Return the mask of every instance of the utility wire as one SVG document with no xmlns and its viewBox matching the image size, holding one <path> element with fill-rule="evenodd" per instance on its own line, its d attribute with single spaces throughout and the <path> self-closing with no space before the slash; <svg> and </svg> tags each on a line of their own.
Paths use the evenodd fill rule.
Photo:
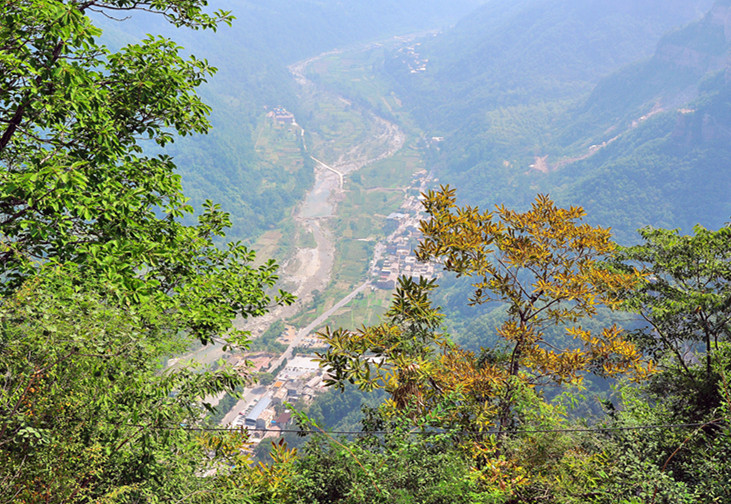
<svg viewBox="0 0 731 504">
<path fill-rule="evenodd" d="M 671 429 L 692 428 L 726 423 L 719 421 L 670 424 L 656 424 L 632 426 L 574 428 L 556 429 L 534 429 L 501 431 L 494 429 L 490 429 L 482 431 L 413 431 L 408 434 L 421 435 L 438 435 L 448 433 L 466 435 L 483 434 L 500 434 L 562 433 L 616 431 L 648 430 L 653 429 Z M 228 427 L 191 427 L 183 425 L 179 426 L 154 426 L 128 425 L 128 427 L 145 428 L 150 428 L 158 430 L 181 430 L 199 432 L 233 432 L 246 430 L 250 432 L 267 432 L 310 434 L 320 434 L 325 433 L 339 435 L 384 435 L 398 432 L 391 430 L 361 431 L 347 431 L 343 430 L 335 431 L 308 429 L 286 429 L 258 428 L 242 426 Z"/>
</svg>

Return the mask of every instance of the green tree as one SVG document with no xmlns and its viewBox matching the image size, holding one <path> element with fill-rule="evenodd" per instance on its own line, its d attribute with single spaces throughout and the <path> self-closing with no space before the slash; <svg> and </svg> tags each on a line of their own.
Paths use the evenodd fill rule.
<svg viewBox="0 0 731 504">
<path fill-rule="evenodd" d="M 640 268 L 647 274 L 638 288 L 630 291 L 624 303 L 625 308 L 639 313 L 648 326 L 636 335 L 643 349 L 651 353 L 663 367 L 692 381 L 714 381 L 712 362 L 720 347 L 731 339 L 731 265 L 728 260 L 731 255 L 731 226 L 712 231 L 697 225 L 693 235 L 680 235 L 678 230 L 671 230 L 647 228 L 639 230 L 644 242 L 638 245 L 621 249 L 614 260 L 626 269 Z M 692 361 L 703 361 L 701 376 L 691 371 Z"/>
<path fill-rule="evenodd" d="M 288 293 L 270 294 L 278 277 L 273 260 L 254 267 L 254 253 L 238 243 L 217 246 L 230 223 L 228 214 L 209 201 L 193 226 L 181 222 L 194 211 L 186 202 L 172 159 L 163 153 L 154 156 L 142 147 L 145 140 L 159 152 L 178 135 L 207 132 L 207 110 L 194 91 L 214 70 L 203 60 L 182 57 L 173 41 L 153 36 L 113 53 L 96 41 L 101 33 L 87 15 L 92 12 L 118 18 L 133 10 L 160 15 L 176 26 L 215 29 L 217 23 L 231 21 L 229 13 L 204 14 L 205 0 L 6 0 L 0 1 L 0 319 L 0 502 L 105 502 L 204 501 L 215 478 L 200 478 L 227 465 L 249 466 L 241 455 L 242 437 L 206 436 L 189 429 L 202 421 L 208 408 L 204 397 L 234 391 L 247 379 L 223 366 L 214 371 L 181 365 L 165 369 L 166 358 L 197 340 L 205 344 L 220 336 L 229 345 L 246 344 L 246 333 L 230 329 L 234 316 L 258 316 L 274 303 L 292 302 Z"/>
<path fill-rule="evenodd" d="M 145 154 L 142 138 L 162 148 L 177 135 L 207 132 L 207 110 L 194 91 L 214 71 L 205 60 L 183 58 L 174 42 L 154 36 L 113 53 L 95 40 L 101 33 L 86 14 L 96 12 L 112 16 L 132 10 L 153 11 L 179 27 L 210 28 L 232 19 L 228 13 L 204 14 L 204 0 L 84 0 L 3 0 L 0 15 L 0 268 L 3 292 L 11 292 L 49 263 L 76 263 L 84 274 L 102 279 L 131 302 L 155 302 L 181 319 L 204 342 L 227 327 L 235 314 L 260 314 L 271 302 L 263 289 L 274 282 L 276 265 L 270 261 L 257 268 L 252 267 L 253 253 L 235 242 L 220 250 L 213 245 L 230 223 L 229 216 L 211 202 L 206 204 L 196 226 L 184 226 L 179 220 L 193 211 L 182 194 L 180 179 L 170 156 Z"/>
<path fill-rule="evenodd" d="M 384 438 L 366 435 L 355 441 L 331 442 L 318 437 L 307 444 L 300 452 L 304 455 L 295 463 L 290 492 L 286 502 L 319 504 L 338 503 L 358 504 L 363 502 L 404 504 L 416 502 L 434 504 L 491 502 L 478 497 L 479 479 L 471 470 L 468 458 L 458 450 L 448 436 L 420 438 L 410 438 L 406 429 L 388 435 Z"/>
<path fill-rule="evenodd" d="M 211 451 L 209 437 L 185 428 L 199 423 L 204 415 L 203 398 L 232 389 L 243 381 L 237 372 L 223 368 L 214 372 L 184 364 L 162 372 L 167 355 L 184 350 L 189 341 L 176 336 L 179 329 L 153 307 L 117 303 L 108 286 L 59 269 L 55 275 L 26 283 L 15 295 L 4 298 L 0 313 L 0 503 L 71 502 L 143 502 L 182 498 L 211 484 L 199 476 L 237 453 L 219 446 L 217 452 Z M 244 445 L 245 437 L 225 440 L 228 446 Z"/>
<path fill-rule="evenodd" d="M 619 249 L 613 265 L 626 270 L 641 268 L 645 274 L 642 281 L 625 295 L 624 308 L 638 313 L 646 324 L 629 335 L 642 351 L 655 359 L 659 370 L 639 390 L 623 391 L 622 409 L 612 412 L 613 424 L 621 426 L 643 424 L 699 424 L 685 429 L 665 429 L 659 433 L 615 432 L 609 449 L 615 462 L 609 474 L 614 476 L 604 485 L 611 494 L 630 497 L 625 481 L 635 479 L 642 480 L 641 491 L 653 496 L 651 502 L 727 502 L 731 497 L 728 482 L 731 477 L 731 466 L 728 462 L 731 446 L 729 407 L 731 403 L 731 271 L 731 228 L 727 226 L 714 231 L 696 225 L 691 235 L 683 235 L 677 230 L 646 228 L 639 231 L 644 241 L 638 245 Z"/>
</svg>

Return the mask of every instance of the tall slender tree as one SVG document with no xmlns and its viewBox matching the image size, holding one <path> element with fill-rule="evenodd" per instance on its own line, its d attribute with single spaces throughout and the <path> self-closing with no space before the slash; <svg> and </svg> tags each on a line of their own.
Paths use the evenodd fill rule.
<svg viewBox="0 0 731 504">
<path fill-rule="evenodd" d="M 580 381 L 587 372 L 605 376 L 626 374 L 641 380 L 653 367 L 615 325 L 596 334 L 580 327 L 581 318 L 594 316 L 599 305 L 615 307 L 619 302 L 618 292 L 635 284 L 639 278 L 638 272 L 614 272 L 600 266 L 600 261 L 615 249 L 609 231 L 580 222 L 585 212 L 580 208 L 559 209 L 547 196 L 538 196 L 528 212 L 519 212 L 498 206 L 494 212 L 483 212 L 473 207 L 457 207 L 455 191 L 445 186 L 440 191 L 427 193 L 424 203 L 429 219 L 421 222 L 423 237 L 416 255 L 422 260 L 440 260 L 446 269 L 475 279 L 471 304 L 498 301 L 507 306 L 507 318 L 497 330 L 509 349 L 504 357 L 485 350 L 480 357 L 452 345 L 438 334 L 439 317 L 427 300 L 434 283 L 402 280 L 384 325 L 353 331 L 336 330 L 323 335 L 332 348 L 321 357 L 337 383 L 347 380 L 371 387 L 387 385 L 398 407 L 409 405 L 409 394 L 420 406 L 419 413 L 425 413 L 441 397 L 457 394 L 463 411 L 455 417 L 475 430 L 496 424 L 503 432 L 512 426 L 513 410 L 524 387 Z M 566 326 L 575 343 L 563 345 L 547 334 L 550 328 Z"/>
</svg>

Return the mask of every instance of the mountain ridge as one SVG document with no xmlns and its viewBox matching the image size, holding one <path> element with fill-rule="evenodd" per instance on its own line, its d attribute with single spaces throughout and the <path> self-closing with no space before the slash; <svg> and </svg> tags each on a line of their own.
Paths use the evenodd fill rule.
<svg viewBox="0 0 731 504">
<path fill-rule="evenodd" d="M 446 140 L 439 145 L 438 175 L 457 187 L 465 201 L 482 205 L 500 202 L 516 206 L 528 205 L 537 191 L 552 193 L 560 204 L 583 204 L 598 223 L 614 227 L 620 241 L 633 242 L 636 228 L 648 225 L 688 228 L 698 222 L 712 226 L 720 224 L 718 214 L 731 211 L 718 189 L 728 185 L 720 164 L 731 158 L 723 143 L 727 139 L 726 119 L 718 115 L 727 93 L 725 80 L 713 76 L 728 69 L 729 1 L 686 3 L 653 2 L 639 6 L 629 2 L 584 4 L 526 0 L 507 8 L 502 32 L 480 35 L 480 40 L 496 41 L 503 33 L 512 33 L 512 44 L 503 55 L 485 54 L 482 74 L 455 73 L 447 80 L 449 66 L 469 59 L 471 48 L 448 57 L 454 34 L 424 42 L 423 51 L 433 69 L 413 76 L 409 85 L 400 87 L 417 118 Z M 637 15 L 630 27 L 649 22 L 642 47 L 626 49 L 638 38 L 613 26 L 603 32 L 601 27 L 627 15 Z M 597 52 L 587 46 L 562 51 L 547 43 L 543 51 L 530 52 L 552 37 L 567 36 L 561 47 L 581 46 L 588 37 L 585 26 L 596 26 Z M 626 37 L 612 47 L 622 59 L 598 61 L 611 51 L 601 45 L 614 35 Z M 400 76 L 394 59 L 385 65 L 395 81 Z M 659 13 L 668 14 L 664 24 L 646 21 Z M 526 26 L 546 26 L 543 33 L 526 31 Z M 495 12 L 496 2 L 481 7 L 483 13 Z M 465 24 L 477 26 L 479 16 L 473 15 Z M 593 18 L 589 14 L 591 6 L 602 7 Z M 686 213 L 680 202 L 694 201 Z M 696 16 L 698 6 L 707 7 L 704 15 Z M 576 65 L 585 65 L 580 73 L 571 73 Z M 687 20 L 681 26 L 671 24 L 679 18 Z M 444 101 L 435 92 L 446 88 Z M 556 11 L 545 17 L 538 16 L 552 8 Z M 533 22 L 511 25 L 515 19 Z M 470 47 L 486 47 L 473 40 Z M 471 72 L 481 64 L 473 61 Z M 682 187 L 690 196 L 680 196 Z M 712 160 L 711 150 L 719 161 Z"/>
</svg>

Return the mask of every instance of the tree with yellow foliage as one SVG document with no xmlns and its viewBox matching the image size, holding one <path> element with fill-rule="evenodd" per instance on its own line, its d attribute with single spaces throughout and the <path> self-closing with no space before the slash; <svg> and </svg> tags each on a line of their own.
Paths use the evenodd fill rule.
<svg viewBox="0 0 731 504">
<path fill-rule="evenodd" d="M 416 255 L 422 261 L 440 260 L 446 270 L 475 279 L 470 304 L 498 301 L 507 305 L 507 318 L 496 331 L 509 347 L 504 357 L 478 356 L 454 345 L 437 332 L 439 315 L 427 300 L 434 283 L 402 279 L 392 307 L 382 325 L 351 331 L 340 329 L 322 334 L 331 347 L 321 358 L 336 385 L 348 381 L 366 388 L 382 387 L 391 393 L 394 409 L 411 408 L 411 414 L 425 414 L 441 400 L 450 397 L 449 403 L 458 405 L 440 419 L 447 423 L 483 430 L 497 425 L 502 433 L 511 427 L 514 405 L 523 391 L 536 386 L 580 382 L 587 372 L 608 377 L 625 374 L 639 380 L 653 370 L 635 346 L 623 338 L 621 329 L 613 325 L 596 334 L 579 326 L 580 319 L 595 315 L 599 306 L 617 307 L 617 291 L 631 287 L 639 279 L 639 273 L 609 271 L 600 264 L 614 249 L 610 230 L 582 223 L 585 212 L 581 207 L 559 208 L 546 196 L 540 194 L 527 212 L 518 212 L 498 205 L 493 212 L 456 204 L 456 191 L 447 186 L 428 193 L 423 204 L 430 218 L 421 222 L 423 237 Z M 548 327 L 564 326 L 576 344 L 560 346 L 545 334 Z"/>
</svg>

